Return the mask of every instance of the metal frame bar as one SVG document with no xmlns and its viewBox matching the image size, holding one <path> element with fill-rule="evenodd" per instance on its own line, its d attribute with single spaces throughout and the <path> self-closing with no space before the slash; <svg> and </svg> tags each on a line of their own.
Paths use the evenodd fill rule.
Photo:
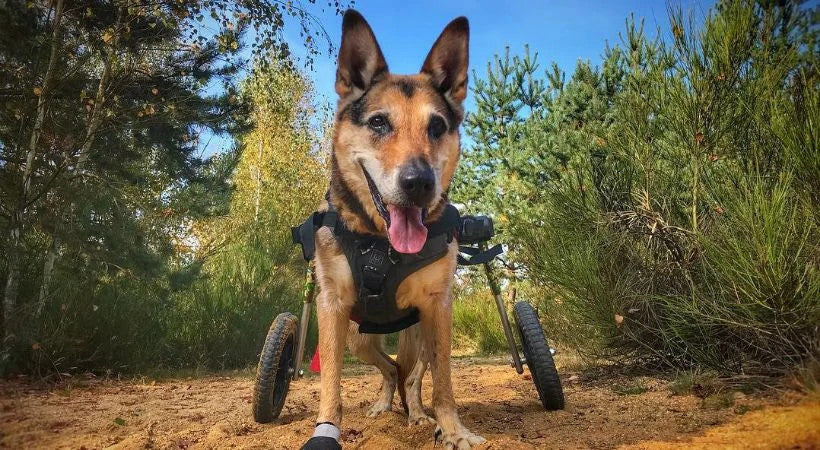
<svg viewBox="0 0 820 450">
<path fill-rule="evenodd" d="M 316 282 L 314 263 L 311 262 L 308 266 L 304 288 L 304 295 L 302 312 L 299 324 L 299 332 L 293 374 L 293 380 L 301 378 L 304 373 L 302 366 L 306 342 L 306 338 L 309 324 L 312 305 L 314 303 Z"/>
<path fill-rule="evenodd" d="M 492 260 L 483 264 L 490 288 L 494 297 L 508 346 L 508 349 L 512 359 L 512 364 L 518 374 L 523 374 L 523 366 L 513 335 L 505 304 L 501 295 L 501 290 L 495 277 L 491 264 Z M 485 245 L 481 243 L 481 251 L 485 250 Z"/>
</svg>

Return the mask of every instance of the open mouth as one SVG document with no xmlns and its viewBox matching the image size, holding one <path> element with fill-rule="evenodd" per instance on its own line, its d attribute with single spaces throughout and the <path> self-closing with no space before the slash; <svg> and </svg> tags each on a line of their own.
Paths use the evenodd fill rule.
<svg viewBox="0 0 820 450">
<path fill-rule="evenodd" d="M 418 253 L 425 245 L 428 231 L 424 223 L 427 212 L 426 208 L 414 206 L 405 206 L 390 204 L 385 205 L 377 187 L 364 166 L 359 163 L 365 176 L 374 205 L 387 226 L 388 237 L 392 247 L 400 253 Z"/>
</svg>

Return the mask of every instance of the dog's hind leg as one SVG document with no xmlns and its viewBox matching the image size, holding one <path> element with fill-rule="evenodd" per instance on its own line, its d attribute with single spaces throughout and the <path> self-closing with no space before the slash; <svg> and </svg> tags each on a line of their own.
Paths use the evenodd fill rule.
<svg viewBox="0 0 820 450">
<path fill-rule="evenodd" d="M 383 379 L 380 397 L 372 406 L 366 416 L 374 417 L 383 412 L 390 411 L 392 407 L 393 397 L 397 387 L 398 369 L 396 362 L 385 353 L 382 348 L 383 335 L 359 334 L 357 325 L 351 321 L 348 333 L 348 346 L 352 353 L 365 363 L 375 365 L 381 372 Z"/>
<path fill-rule="evenodd" d="M 420 325 L 414 325 L 400 333 L 398 349 L 399 383 L 405 387 L 406 394 L 405 409 L 408 415 L 408 425 L 420 425 L 428 423 L 435 423 L 434 419 L 426 414 L 424 410 L 421 395 L 422 379 L 429 365 L 420 334 Z"/>
</svg>

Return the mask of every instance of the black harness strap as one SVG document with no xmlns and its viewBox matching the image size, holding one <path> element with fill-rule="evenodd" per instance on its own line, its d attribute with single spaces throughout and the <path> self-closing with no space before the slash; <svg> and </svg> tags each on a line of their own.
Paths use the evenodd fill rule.
<svg viewBox="0 0 820 450">
<path fill-rule="evenodd" d="M 331 203 L 328 212 L 313 212 L 303 224 L 292 228 L 293 242 L 302 246 L 303 257 L 309 261 L 315 257 L 315 232 L 323 226 L 332 230 L 348 261 L 357 291 L 357 298 L 350 318 L 360 324 L 359 331 L 363 333 L 387 334 L 405 329 L 419 321 L 419 311 L 415 308 L 398 308 L 395 295 L 400 284 L 407 276 L 445 256 L 450 242 L 462 231 L 462 219 L 454 206 L 447 204 L 440 219 L 427 225 L 428 237 L 423 249 L 418 254 L 403 254 L 395 251 L 386 238 L 369 234 L 355 233 L 347 229 L 339 219 L 338 213 Z M 503 251 L 499 244 L 485 251 L 472 247 L 461 246 L 459 252 L 471 256 L 469 260 L 458 254 L 458 262 L 463 265 L 481 264 L 489 261 Z M 492 236 L 492 230 L 485 240 Z"/>
<path fill-rule="evenodd" d="M 501 244 L 498 244 L 488 249 L 483 251 L 479 248 L 466 246 L 459 246 L 458 264 L 465 266 L 477 265 L 486 263 L 503 253 L 503 248 Z M 462 254 L 470 255 L 469 259 L 465 258 Z"/>
<path fill-rule="evenodd" d="M 315 234 L 318 229 L 324 226 L 335 229 L 338 218 L 338 213 L 334 210 L 330 210 L 323 212 L 315 212 L 310 215 L 307 220 L 300 225 L 291 228 L 292 240 L 294 244 L 300 244 L 302 248 L 303 258 L 307 261 L 313 260 L 315 253 Z"/>
</svg>

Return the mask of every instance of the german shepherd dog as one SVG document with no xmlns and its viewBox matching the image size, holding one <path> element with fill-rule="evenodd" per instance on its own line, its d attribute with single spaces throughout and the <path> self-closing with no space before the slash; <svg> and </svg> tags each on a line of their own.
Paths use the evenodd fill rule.
<svg viewBox="0 0 820 450">
<path fill-rule="evenodd" d="M 329 197 L 343 225 L 353 232 L 387 237 L 394 250 L 404 253 L 419 253 L 428 238 L 426 224 L 437 220 L 448 201 L 447 194 L 460 156 L 460 127 L 467 87 L 469 23 L 461 16 L 447 25 L 430 50 L 418 75 L 391 75 L 371 27 L 357 11 L 349 10 L 344 14 L 335 89 L 339 97 L 334 129 Z M 400 308 L 416 307 L 421 321 L 400 334 L 398 363 L 383 352 L 381 335 L 358 334 L 357 325 L 349 319 L 357 295 L 348 261 L 330 229 L 321 227 L 316 234 L 316 271 L 320 289 L 317 301 L 321 379 L 320 405 L 315 436 L 337 438 L 342 419 L 340 376 L 345 343 L 364 362 L 376 365 L 384 376 L 381 396 L 369 411 L 370 417 L 390 409 L 397 386 L 411 424 L 434 422 L 446 448 L 466 449 L 485 440 L 469 431 L 460 421 L 453 396 L 450 365 L 452 317 L 450 290 L 456 264 L 457 241 L 450 242 L 446 256 L 409 275 L 399 286 L 395 298 Z M 432 372 L 434 420 L 426 415 L 421 404 L 421 379 L 429 364 Z M 319 431 L 330 426 L 329 435 Z M 329 208 L 324 201 L 319 210 Z"/>
</svg>

